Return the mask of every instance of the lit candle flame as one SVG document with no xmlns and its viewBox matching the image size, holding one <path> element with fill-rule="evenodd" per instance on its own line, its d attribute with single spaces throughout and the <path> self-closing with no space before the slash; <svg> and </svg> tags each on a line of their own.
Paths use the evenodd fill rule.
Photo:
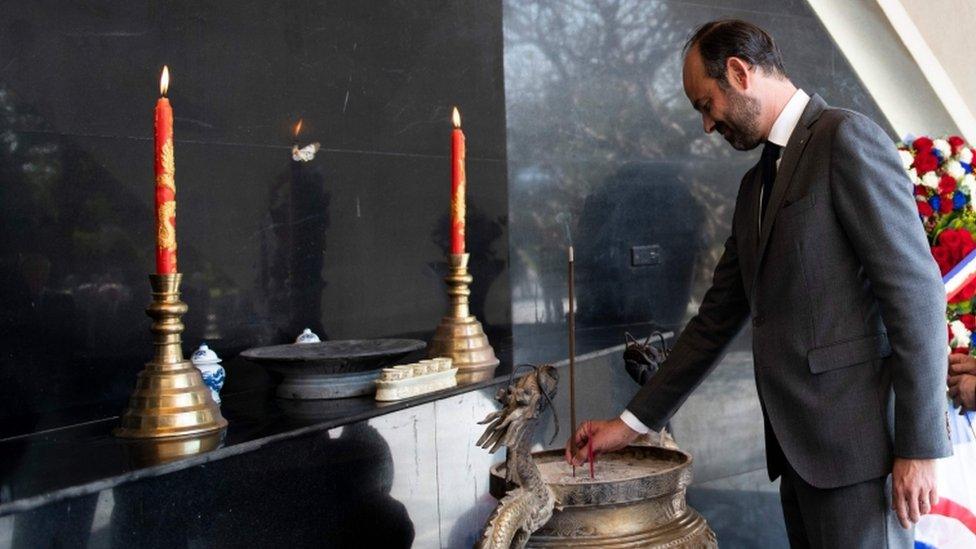
<svg viewBox="0 0 976 549">
<path fill-rule="evenodd" d="M 161 96 L 166 96 L 168 90 L 169 82 L 169 73 L 168 66 L 164 65 L 161 76 L 160 81 L 160 92 Z"/>
<path fill-rule="evenodd" d="M 455 108 L 454 106 L 452 116 L 453 125 L 456 129 L 461 127 L 461 121 L 460 114 L 456 106 Z"/>
<path fill-rule="evenodd" d="M 301 130 L 303 123 L 303 119 L 300 119 L 296 124 L 294 128 L 294 135 L 295 139 L 297 139 Z"/>
</svg>

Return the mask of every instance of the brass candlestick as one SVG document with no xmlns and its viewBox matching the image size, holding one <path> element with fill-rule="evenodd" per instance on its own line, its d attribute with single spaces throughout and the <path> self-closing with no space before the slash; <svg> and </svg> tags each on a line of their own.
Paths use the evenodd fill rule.
<svg viewBox="0 0 976 549">
<path fill-rule="evenodd" d="M 491 379 L 499 362 L 484 332 L 481 324 L 469 311 L 470 284 L 474 279 L 468 272 L 469 254 L 449 254 L 450 273 L 445 279 L 448 285 L 447 293 L 451 296 L 451 308 L 449 314 L 442 318 L 428 347 L 428 357 L 449 357 L 453 359 L 453 365 L 458 368 L 457 379 L 459 384 L 476 382 Z"/>
<path fill-rule="evenodd" d="M 149 275 L 154 299 L 145 312 L 154 320 L 150 328 L 154 338 L 155 356 L 138 375 L 135 392 L 131 396 L 127 410 L 122 415 L 121 426 L 114 430 L 115 436 L 127 438 L 156 438 L 195 435 L 223 429 L 227 424 L 200 373 L 182 354 L 181 333 L 185 330 L 180 317 L 187 312 L 187 305 L 179 300 L 179 288 L 182 275 L 178 273 L 165 275 Z"/>
</svg>

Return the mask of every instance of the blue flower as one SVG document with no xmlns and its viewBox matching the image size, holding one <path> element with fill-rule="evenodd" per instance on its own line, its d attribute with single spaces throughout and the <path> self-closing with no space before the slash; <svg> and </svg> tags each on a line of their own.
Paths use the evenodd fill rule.
<svg viewBox="0 0 976 549">
<path fill-rule="evenodd" d="M 954 210 L 960 210 L 966 205 L 967 201 L 967 197 L 961 192 L 957 190 L 953 195 L 953 206 Z"/>
<path fill-rule="evenodd" d="M 960 163 L 960 164 L 965 172 L 966 173 L 971 173 L 972 171 L 972 165 L 967 163 L 961 162 Z"/>
<path fill-rule="evenodd" d="M 970 346 L 972 347 L 976 347 L 976 332 L 972 332 L 970 338 Z"/>
<path fill-rule="evenodd" d="M 932 149 L 932 153 L 936 156 L 940 164 L 944 161 L 944 156 L 942 152 L 937 148 L 933 147 Z"/>
<path fill-rule="evenodd" d="M 929 198 L 929 203 L 932 208 L 936 213 L 940 212 L 941 201 L 940 196 L 936 195 Z"/>
</svg>

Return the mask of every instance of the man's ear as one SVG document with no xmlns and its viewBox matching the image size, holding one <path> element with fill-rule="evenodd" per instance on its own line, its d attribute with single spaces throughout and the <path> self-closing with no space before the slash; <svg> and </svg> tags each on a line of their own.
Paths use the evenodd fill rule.
<svg viewBox="0 0 976 549">
<path fill-rule="evenodd" d="M 740 58 L 732 56 L 728 58 L 726 62 L 726 73 L 728 82 L 732 87 L 741 92 L 747 90 L 751 85 L 751 65 Z"/>
</svg>

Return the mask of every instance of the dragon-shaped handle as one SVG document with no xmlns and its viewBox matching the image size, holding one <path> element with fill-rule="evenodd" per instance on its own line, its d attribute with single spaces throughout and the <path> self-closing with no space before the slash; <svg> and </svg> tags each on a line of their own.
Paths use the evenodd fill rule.
<svg viewBox="0 0 976 549">
<path fill-rule="evenodd" d="M 533 368 L 533 372 L 517 379 L 507 387 L 499 389 L 496 398 L 502 405 L 501 409 L 488 415 L 480 424 L 488 426 L 476 444 L 493 453 L 503 446 L 507 447 L 506 466 L 506 479 L 509 489 L 489 518 L 481 537 L 475 545 L 476 549 L 504 549 L 524 547 L 532 533 L 544 525 L 551 517 L 556 498 L 543 480 L 530 452 L 533 435 L 540 416 L 555 394 L 558 378 L 556 367 L 545 365 Z"/>
</svg>

